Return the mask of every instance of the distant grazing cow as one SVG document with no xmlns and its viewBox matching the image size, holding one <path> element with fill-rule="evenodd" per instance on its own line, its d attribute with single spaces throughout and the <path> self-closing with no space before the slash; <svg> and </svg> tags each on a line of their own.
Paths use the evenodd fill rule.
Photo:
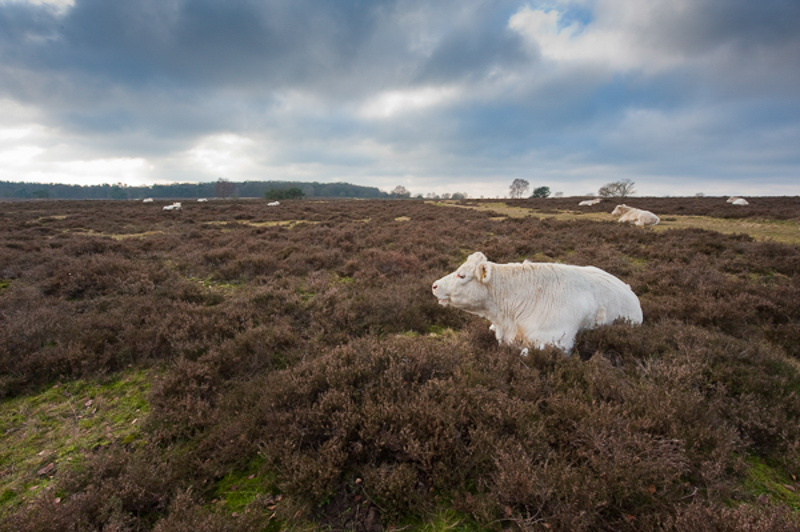
<svg viewBox="0 0 800 532">
<path fill-rule="evenodd" d="M 621 216 L 618 221 L 624 223 L 632 223 L 638 226 L 651 225 L 657 225 L 660 221 L 659 217 L 652 212 L 628 206 L 624 204 L 620 204 L 615 207 L 611 214 L 614 216 Z"/>
<path fill-rule="evenodd" d="M 180 211 L 182 210 L 182 206 L 180 202 L 176 202 L 172 204 L 164 206 L 163 209 L 165 211 Z"/>
<path fill-rule="evenodd" d="M 267 204 L 269 206 L 279 206 L 280 204 L 280 202 L 278 201 L 274 201 Z"/>
<path fill-rule="evenodd" d="M 141 201 L 144 203 L 152 203 L 154 202 L 153 198 L 146 198 Z"/>
<path fill-rule="evenodd" d="M 593 198 L 595 199 L 581 201 L 578 205 L 581 206 L 592 206 L 597 204 L 601 202 L 603 200 L 600 198 Z"/>
<path fill-rule="evenodd" d="M 745 199 L 740 197 L 732 196 L 727 201 L 727 203 L 730 203 L 734 205 L 741 205 L 739 206 L 749 205 L 749 202 Z"/>
<path fill-rule="evenodd" d="M 454 272 L 433 283 L 432 290 L 441 305 L 455 307 L 488 319 L 499 343 L 540 348 L 551 344 L 567 352 L 572 349 L 576 334 L 580 331 L 611 323 L 620 317 L 636 325 L 642 322 L 642 313 L 639 301 L 629 286 L 607 272 L 592 266 L 585 267 L 551 263 L 535 263 L 527 261 L 522 263 L 500 264 L 489 262 L 483 253 L 475 252 Z"/>
</svg>

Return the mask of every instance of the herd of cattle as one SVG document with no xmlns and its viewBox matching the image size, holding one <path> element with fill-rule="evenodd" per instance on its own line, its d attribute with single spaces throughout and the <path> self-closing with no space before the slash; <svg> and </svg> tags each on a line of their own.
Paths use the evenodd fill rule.
<svg viewBox="0 0 800 532">
<path fill-rule="evenodd" d="M 621 320 L 633 325 L 642 324 L 643 316 L 639 299 L 629 286 L 618 278 L 596 267 L 525 261 L 521 263 L 497 264 L 489 261 L 483 253 L 475 252 L 456 271 L 434 282 L 431 288 L 440 305 L 457 308 L 489 320 L 498 343 L 522 347 L 522 355 L 527 355 L 529 347 L 541 349 L 547 346 L 554 346 L 569 354 L 580 331 L 592 329 Z M 640 226 L 657 224 L 661 220 L 652 212 L 620 204 L 612 212 L 623 223 L 630 223 Z M 744 198 L 732 197 L 726 201 L 734 205 L 749 205 Z M 602 202 L 600 198 L 580 201 L 579 206 L 591 206 Z"/>
<path fill-rule="evenodd" d="M 569 354 L 579 332 L 622 320 L 634 325 L 642 323 L 643 318 L 640 301 L 629 285 L 618 278 L 596 267 L 525 261 L 521 263 L 500 264 L 489 261 L 482 252 L 474 252 L 456 271 L 432 283 L 432 291 L 441 306 L 452 306 L 491 321 L 490 328 L 499 343 L 521 347 L 524 356 L 530 347 L 541 349 L 547 346 L 554 346 Z M 620 204 L 615 207 L 611 214 L 620 217 L 618 221 L 642 226 L 659 224 L 660 219 L 652 212 Z M 726 202 L 736 205 L 749 205 L 745 199 L 731 196 Z M 179 201 L 163 207 L 164 211 L 179 211 L 183 208 Z M 580 201 L 579 206 L 591 206 L 602 202 L 600 198 Z M 153 198 L 145 198 L 143 203 L 153 203 Z M 279 202 L 273 201 L 268 206 L 279 206 Z M 206 202 L 205 197 L 197 202 Z"/>
<path fill-rule="evenodd" d="M 638 226 L 655 225 L 660 222 L 660 218 L 652 212 L 628 206 L 624 204 L 620 204 L 615 207 L 611 214 L 619 217 L 618 221 L 622 223 L 631 223 Z M 733 196 L 727 199 L 727 203 L 738 206 L 743 206 L 750 205 L 748 201 L 741 197 Z M 590 206 L 595 205 L 601 202 L 602 198 L 596 198 L 589 200 L 584 200 L 578 203 L 579 206 Z"/>
<path fill-rule="evenodd" d="M 620 204 L 615 207 L 611 214 L 619 217 L 618 221 L 622 223 L 631 223 L 638 226 L 655 225 L 660 222 L 660 218 L 652 212 L 628 206 L 624 204 Z M 750 204 L 746 199 L 735 196 L 728 198 L 727 202 L 733 205 L 742 206 Z M 179 202 L 175 202 L 169 205 L 163 206 L 163 211 L 182 211 L 182 204 Z M 587 200 L 583 200 L 579 202 L 578 206 L 592 206 L 601 202 L 603 198 L 594 198 Z M 278 201 L 268 202 L 267 206 L 273 207 L 281 205 Z M 154 203 L 153 198 L 146 198 L 141 201 L 144 203 Z M 196 201 L 202 203 L 209 200 L 206 198 L 200 198 Z"/>
<path fill-rule="evenodd" d="M 164 211 L 182 211 L 182 202 L 175 202 L 171 204 L 163 206 L 162 209 Z M 154 203 L 153 198 L 146 198 L 142 200 L 142 203 Z M 266 204 L 271 207 L 280 205 L 279 201 L 274 201 Z M 199 203 L 203 203 L 208 202 L 208 198 L 200 198 L 196 200 Z"/>
</svg>

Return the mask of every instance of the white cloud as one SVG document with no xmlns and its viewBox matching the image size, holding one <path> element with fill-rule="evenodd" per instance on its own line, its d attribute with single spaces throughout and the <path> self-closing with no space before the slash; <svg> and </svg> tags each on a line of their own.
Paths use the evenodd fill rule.
<svg viewBox="0 0 800 532">
<path fill-rule="evenodd" d="M 121 157 L 100 159 L 62 161 L 46 166 L 39 181 L 68 183 L 78 181 L 85 184 L 94 184 L 117 183 L 136 184 L 148 182 L 148 173 L 154 168 L 146 159 Z"/>
<path fill-rule="evenodd" d="M 23 120 L 9 127 L 0 128 L 0 180 L 18 182 L 100 184 L 122 182 L 129 184 L 141 184 L 149 181 L 153 165 L 142 157 L 93 157 L 80 151 L 80 147 L 71 144 L 57 131 L 35 123 L 28 123 Z M 13 110 L 13 106 L 3 105 L 0 101 L 0 107 Z M 17 108 L 16 118 L 23 114 L 21 108 Z"/>
<path fill-rule="evenodd" d="M 74 0 L 0 0 L 0 5 L 5 4 L 19 3 L 26 4 L 30 4 L 38 6 L 44 6 L 52 8 L 59 14 L 64 14 L 68 10 L 74 6 L 75 2 Z"/>
<path fill-rule="evenodd" d="M 459 90 L 454 87 L 426 87 L 417 89 L 399 90 L 382 92 L 369 100 L 361 107 L 360 115 L 365 118 L 390 118 L 403 113 L 429 108 L 452 100 L 459 95 Z"/>
<path fill-rule="evenodd" d="M 0 155 L 0 161 L 4 167 L 0 174 L 0 180 L 20 182 L 52 183 L 94 185 L 122 182 L 131 185 L 148 183 L 152 180 L 148 176 L 153 167 L 147 160 L 140 158 L 117 158 L 44 162 L 38 158 L 46 151 L 34 146 L 19 147 Z M 2 155 L 8 155 L 13 159 L 8 166 Z"/>
<path fill-rule="evenodd" d="M 519 33 L 548 60 L 556 62 L 580 62 L 604 65 L 616 71 L 640 70 L 650 72 L 655 72 L 675 65 L 681 58 L 666 49 L 656 47 L 642 38 L 642 30 L 652 26 L 665 9 L 665 3 L 658 0 L 643 0 L 634 2 L 618 0 L 599 0 L 594 13 L 594 18 L 584 25 L 574 22 L 565 26 L 561 25 L 562 12 L 557 9 L 534 9 L 527 6 L 522 8 L 509 19 L 509 28 Z M 683 0 L 674 0 L 668 9 L 681 11 Z"/>
<path fill-rule="evenodd" d="M 228 133 L 205 137 L 200 143 L 188 151 L 189 162 L 203 172 L 222 174 L 224 176 L 236 175 L 252 166 L 250 150 L 254 143 L 250 138 Z"/>
<path fill-rule="evenodd" d="M 0 164 L 3 168 L 0 172 L 11 176 L 19 174 L 16 170 L 25 168 L 33 159 L 45 150 L 37 146 L 25 145 L 16 145 L 6 149 L 0 150 Z M 9 176 L 8 180 L 12 180 Z"/>
</svg>

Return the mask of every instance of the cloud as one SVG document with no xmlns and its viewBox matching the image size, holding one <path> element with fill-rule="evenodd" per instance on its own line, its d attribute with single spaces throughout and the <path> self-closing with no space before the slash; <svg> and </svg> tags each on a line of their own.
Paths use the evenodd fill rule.
<svg viewBox="0 0 800 532">
<path fill-rule="evenodd" d="M 4 118 L 0 139 L 0 155 L 17 179 L 99 179 L 102 174 L 136 181 L 278 179 L 343 180 L 390 189 L 400 183 L 413 192 L 459 190 L 477 195 L 504 194 L 517 176 L 568 193 L 584 193 L 622 175 L 637 181 L 639 193 L 663 189 L 665 181 L 684 188 L 703 179 L 759 179 L 781 186 L 800 169 L 796 147 L 800 131 L 800 6 L 797 2 L 726 0 L 395 0 L 336 2 L 317 0 L 224 1 L 220 0 L 0 0 L 0 110 Z"/>
<path fill-rule="evenodd" d="M 367 119 L 376 118 L 389 118 L 408 111 L 420 110 L 446 102 L 457 96 L 458 88 L 436 87 L 428 87 L 409 90 L 397 90 L 380 93 L 365 102 L 361 109 L 360 115 Z"/>
</svg>

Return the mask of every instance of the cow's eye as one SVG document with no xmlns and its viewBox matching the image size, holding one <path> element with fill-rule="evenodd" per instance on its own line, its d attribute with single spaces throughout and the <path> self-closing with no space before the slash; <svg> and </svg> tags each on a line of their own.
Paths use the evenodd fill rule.
<svg viewBox="0 0 800 532">
<path fill-rule="evenodd" d="M 460 279 L 464 279 L 465 277 L 466 276 L 462 273 L 458 273 L 457 276 Z"/>
</svg>

